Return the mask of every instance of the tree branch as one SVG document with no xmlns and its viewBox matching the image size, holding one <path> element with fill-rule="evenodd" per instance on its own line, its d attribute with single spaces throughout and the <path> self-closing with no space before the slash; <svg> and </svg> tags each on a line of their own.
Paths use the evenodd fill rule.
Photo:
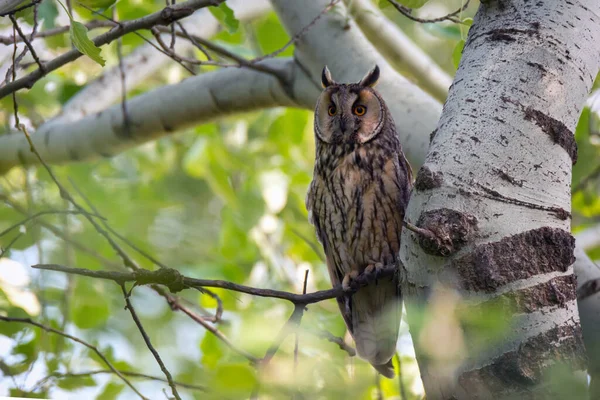
<svg viewBox="0 0 600 400">
<path fill-rule="evenodd" d="M 188 0 L 188 1 L 167 7 L 160 11 L 135 20 L 125 21 L 108 32 L 100 35 L 92 40 L 98 47 L 109 43 L 129 33 L 142 29 L 148 29 L 156 25 L 166 25 L 190 15 L 196 10 L 204 7 L 218 5 L 225 0 Z M 75 60 L 83 55 L 76 49 L 74 49 L 44 64 L 45 70 L 38 69 L 31 73 L 0 88 L 0 99 L 12 93 L 24 88 L 31 88 L 35 82 L 36 82 L 49 72 L 56 70 L 66 64 Z"/>
<path fill-rule="evenodd" d="M 175 292 L 188 288 L 200 288 L 209 287 L 220 288 L 261 297 L 274 298 L 286 300 L 296 305 L 307 305 L 349 294 L 339 285 L 331 289 L 318 291 L 307 294 L 299 294 L 277 290 L 256 288 L 221 280 L 197 279 L 184 276 L 174 269 L 164 268 L 154 271 L 150 271 L 142 269 L 130 272 L 103 271 L 69 267 L 57 264 L 37 264 L 30 267 L 42 270 L 48 270 L 90 277 L 100 279 L 111 280 L 119 284 L 134 282 L 138 285 L 163 285 Z M 398 273 L 397 265 L 387 265 L 378 274 L 379 279 L 391 277 Z M 373 278 L 365 275 L 360 275 L 353 281 L 357 286 L 352 288 L 355 292 L 361 287 L 369 285 Z"/>
<path fill-rule="evenodd" d="M 47 382 L 52 379 L 87 377 L 92 376 L 106 374 L 115 374 L 115 372 L 111 370 L 93 370 L 91 371 L 86 371 L 75 373 L 60 373 L 56 372 L 46 376 L 34 384 L 31 393 L 39 389 Z M 122 375 L 137 378 L 141 378 L 155 381 L 168 383 L 168 381 L 164 378 L 131 371 L 118 370 Z M 201 391 L 206 391 L 206 387 L 198 385 L 175 381 L 174 384 L 182 388 Z"/>
<path fill-rule="evenodd" d="M 137 390 L 125 376 L 118 370 L 111 363 L 98 349 L 98 348 L 84 341 L 83 340 L 51 327 L 34 321 L 29 318 L 20 318 L 8 317 L 0 315 L 0 321 L 11 322 L 15 322 L 29 324 L 35 326 L 48 332 L 54 333 L 81 344 L 93 351 L 98 355 L 111 371 L 115 374 L 141 398 L 145 400 L 149 400 Z"/>
<path fill-rule="evenodd" d="M 417 45 L 396 25 L 385 17 L 377 7 L 369 0 L 346 0 L 350 11 L 359 26 L 370 41 L 385 58 L 400 72 L 414 78 L 419 86 L 438 100 L 444 102 L 453 79 L 443 70 Z"/>
<path fill-rule="evenodd" d="M 145 330 L 132 304 L 130 298 L 130 294 L 126 290 L 124 284 L 121 284 L 122 292 L 126 302 L 126 308 L 130 313 L 143 338 L 146 345 L 153 355 L 159 365 L 167 380 L 172 391 L 173 396 L 178 400 L 181 400 L 175 384 L 171 375 L 165 365 L 156 349 L 152 346 L 150 339 Z"/>
<path fill-rule="evenodd" d="M 59 116 L 54 119 L 51 123 L 74 121 L 86 116 L 103 110 L 113 104 L 119 98 L 118 87 L 120 83 L 120 73 L 117 67 L 103 69 L 103 74 L 94 81 L 89 83 L 71 98 L 64 106 Z M 126 76 L 126 87 L 131 91 L 171 60 L 168 56 L 159 55 L 152 45 L 145 44 L 135 49 L 131 54 L 124 57 L 123 64 Z M 216 34 L 221 28 L 220 24 L 207 9 L 200 9 L 191 16 L 182 20 L 181 25 L 190 34 L 207 38 Z M 227 4 L 234 12 L 237 19 L 241 21 L 248 21 L 264 14 L 271 8 L 268 0 L 228 0 Z M 178 41 L 175 47 L 176 51 L 183 52 L 192 47 L 189 41 Z"/>
</svg>

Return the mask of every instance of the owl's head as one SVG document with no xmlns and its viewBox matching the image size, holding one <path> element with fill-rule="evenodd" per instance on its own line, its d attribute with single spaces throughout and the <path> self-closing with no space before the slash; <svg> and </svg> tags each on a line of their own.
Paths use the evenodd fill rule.
<svg viewBox="0 0 600 400">
<path fill-rule="evenodd" d="M 381 97 L 373 88 L 377 83 L 380 73 L 377 65 L 357 83 L 343 84 L 334 81 L 327 66 L 324 67 L 322 74 L 322 83 L 324 90 L 318 99 L 315 111 L 315 133 L 319 140 L 331 144 L 340 144 L 345 143 L 360 144 L 368 142 L 377 136 L 381 131 L 385 121 L 387 109 Z"/>
</svg>

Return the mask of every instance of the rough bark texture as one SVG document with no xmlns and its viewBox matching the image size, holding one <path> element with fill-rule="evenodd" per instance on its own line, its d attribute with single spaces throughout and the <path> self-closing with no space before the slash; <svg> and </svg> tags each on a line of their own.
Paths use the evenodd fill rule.
<svg viewBox="0 0 600 400">
<path fill-rule="evenodd" d="M 574 240 L 570 233 L 570 194 L 571 168 L 577 157 L 573 131 L 600 64 L 600 3 L 595 0 L 567 1 L 492 0 L 481 5 L 469 34 L 460 65 L 423 167 L 420 171 L 407 214 L 408 221 L 414 223 L 441 209 L 452 209 L 459 215 L 468 214 L 477 220 L 477 230 L 461 237 L 461 247 L 449 255 L 433 255 L 421 240 L 411 240 L 412 233 L 404 231 L 401 254 L 406 270 L 407 307 L 421 372 L 428 399 L 484 399 L 511 396 L 530 398 L 547 396 L 549 388 L 539 384 L 544 372 L 555 363 L 565 363 L 574 370 L 586 369 L 586 359 L 577 309 L 573 271 Z M 499 342 L 482 350 L 468 351 L 451 360 L 437 358 L 419 345 L 418 311 L 430 298 L 433 289 L 439 286 L 451 287 L 460 294 L 473 315 L 493 304 L 499 318 L 505 318 L 509 329 Z M 466 344 L 484 340 L 483 332 L 465 325 L 461 333 Z M 441 220 L 442 231 L 447 230 L 447 222 Z"/>
</svg>

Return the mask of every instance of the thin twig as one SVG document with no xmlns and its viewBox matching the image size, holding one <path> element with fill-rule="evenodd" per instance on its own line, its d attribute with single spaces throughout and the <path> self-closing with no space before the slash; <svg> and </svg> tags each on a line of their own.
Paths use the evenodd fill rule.
<svg viewBox="0 0 600 400">
<path fill-rule="evenodd" d="M 146 344 L 148 348 L 151 352 L 159 365 L 165 376 L 171 388 L 173 396 L 178 400 L 181 400 L 175 384 L 171 375 L 165 365 L 156 349 L 152 346 L 150 339 L 145 330 L 130 300 L 130 296 L 125 287 L 123 283 L 121 287 L 126 303 L 126 309 L 128 309 Z"/>
<path fill-rule="evenodd" d="M 295 305 L 294 309 L 292 313 L 284 325 L 281 329 L 273 343 L 269 348 L 261 361 L 261 365 L 264 366 L 268 364 L 277 352 L 282 343 L 285 339 L 300 323 L 305 310 L 305 306 L 300 304 L 301 305 Z"/>
<path fill-rule="evenodd" d="M 194 71 L 184 64 L 179 60 L 171 56 L 168 51 L 164 51 L 150 40 L 138 32 L 134 31 L 132 33 L 139 37 L 158 51 L 163 54 L 177 62 L 185 69 L 193 75 L 196 75 Z M 116 27 L 121 27 L 121 23 L 106 15 L 100 12 L 95 10 L 88 6 L 82 3 L 78 2 L 79 5 L 83 7 L 89 11 L 93 14 L 97 15 L 113 23 Z"/>
<path fill-rule="evenodd" d="M 51 327 L 34 321 L 29 318 L 24 318 L 8 317 L 0 315 L 0 320 L 7 322 L 16 322 L 29 324 L 35 326 L 48 332 L 54 333 L 81 344 L 93 351 L 98 355 L 111 371 L 115 374 L 135 392 L 142 399 L 148 400 L 145 396 L 141 394 L 121 372 L 115 368 L 112 364 L 98 349 L 98 348 L 88 343 L 83 340 Z"/>
<path fill-rule="evenodd" d="M 107 32 L 96 37 L 92 40 L 96 46 L 101 46 L 109 43 L 129 33 L 143 29 L 148 29 L 157 25 L 166 25 L 190 15 L 197 10 L 204 7 L 218 5 L 225 0 L 188 0 L 149 15 L 137 19 L 124 22 Z M 83 55 L 77 49 L 73 49 L 50 61 L 45 64 L 46 69 L 45 73 L 38 69 L 27 75 L 0 88 L 0 98 L 24 88 L 31 88 L 35 82 L 42 78 L 45 74 L 55 70 L 70 62 L 74 61 Z"/>
<path fill-rule="evenodd" d="M 55 372 L 41 379 L 32 387 L 31 392 L 38 390 L 47 382 L 52 379 L 73 378 L 86 377 L 104 374 L 114 374 L 114 371 L 110 370 L 94 370 L 92 371 L 87 371 L 75 373 L 61 373 Z M 122 375 L 136 378 L 140 378 L 167 383 L 169 382 L 164 378 L 131 371 L 126 371 L 118 370 Z M 201 391 L 205 391 L 208 389 L 203 386 L 175 381 L 174 382 L 177 386 L 188 389 Z"/>
<path fill-rule="evenodd" d="M 319 20 L 322 16 L 331 10 L 334 6 L 338 4 L 341 0 L 332 0 L 314 19 L 305 26 L 288 41 L 284 46 L 273 52 L 254 59 L 249 62 L 256 63 L 262 61 L 266 59 L 275 57 L 284 51 L 290 46 L 294 44 L 312 28 Z"/>
<path fill-rule="evenodd" d="M 299 335 L 298 331 L 296 331 L 295 336 L 294 357 L 294 370 L 298 369 L 297 368 L 298 359 L 299 345 Z M 305 295 L 307 291 L 307 283 L 309 272 L 308 268 L 305 272 L 303 288 L 303 290 L 302 294 Z"/>
<path fill-rule="evenodd" d="M 465 10 L 468 7 L 470 0 L 466 0 L 466 2 L 459 8 L 453 12 L 443 16 L 435 18 L 427 19 L 423 18 L 419 18 L 412 15 L 412 9 L 411 9 L 400 4 L 394 0 L 388 0 L 401 14 L 415 22 L 424 23 L 434 23 L 443 21 L 448 20 L 457 23 L 461 23 L 461 21 L 455 17 Z"/>
<path fill-rule="evenodd" d="M 186 38 L 207 57 L 208 60 L 211 61 L 213 60 L 210 54 L 206 49 L 191 36 L 187 31 L 181 22 L 177 21 L 176 23 L 179 28 L 181 32 L 174 31 L 175 36 L 180 34 L 180 33 Z"/>
<path fill-rule="evenodd" d="M 325 330 L 320 330 L 315 332 L 311 330 L 304 330 L 322 339 L 324 339 L 332 343 L 337 344 L 339 348 L 347 353 L 350 357 L 354 357 L 356 354 L 356 350 L 345 342 L 343 338 L 336 336 L 329 332 Z"/>
<path fill-rule="evenodd" d="M 11 248 L 17 240 L 23 236 L 23 235 L 24 234 L 20 233 L 14 237 L 7 245 L 6 247 L 2 248 L 0 246 L 0 258 L 2 258 Z"/>
<path fill-rule="evenodd" d="M 49 29 L 36 33 L 35 38 L 36 39 L 49 37 L 69 32 L 70 26 L 66 25 L 67 26 L 61 26 Z M 115 25 L 110 21 L 97 20 L 93 20 L 84 24 L 88 31 L 93 29 L 102 28 L 112 27 Z M 0 36 L 0 44 L 8 45 L 14 43 L 14 36 Z M 17 44 L 23 41 L 17 34 Z M 34 40 L 30 37 L 30 41 Z"/>
<path fill-rule="evenodd" d="M 27 38 L 21 29 L 17 22 L 16 18 L 11 14 L 9 17 L 20 38 L 24 42 L 38 66 L 41 72 L 44 74 L 46 73 L 45 66 L 40 60 L 31 43 Z M 35 33 L 35 27 L 32 33 L 32 37 Z M 14 65 L 12 69 L 16 69 Z"/>
<path fill-rule="evenodd" d="M 12 225 L 0 232 L 0 237 L 8 233 L 14 229 L 20 226 L 25 224 L 30 221 L 38 218 L 44 215 L 57 215 L 64 214 L 66 215 L 71 214 L 71 215 L 75 214 L 79 215 L 84 214 L 88 214 L 90 213 L 73 210 L 49 210 L 47 211 L 43 211 L 32 214 L 28 217 Z M 101 216 L 94 214 L 89 214 L 95 217 L 102 218 Z"/>
<path fill-rule="evenodd" d="M 121 265 L 114 262 L 101 255 L 95 250 L 71 238 L 60 229 L 54 225 L 41 220 L 36 222 L 59 238 L 69 243 L 79 250 L 99 260 L 103 265 L 112 269 L 121 269 Z M 23 215 L 28 215 L 27 211 L 17 203 L 11 199 L 0 194 L 0 198 L 4 203 Z"/>
</svg>

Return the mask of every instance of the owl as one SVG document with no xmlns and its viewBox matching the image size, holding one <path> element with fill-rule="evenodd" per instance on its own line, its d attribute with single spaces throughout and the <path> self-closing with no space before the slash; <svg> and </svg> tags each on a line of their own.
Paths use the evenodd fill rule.
<svg viewBox="0 0 600 400">
<path fill-rule="evenodd" d="M 326 65 L 322 74 L 323 91 L 317 102 L 314 119 L 316 154 L 313 179 L 308 190 L 306 201 L 310 221 L 315 227 L 317 236 L 323 247 L 332 286 L 341 284 L 349 294 L 353 279 L 362 274 L 377 274 L 378 269 L 385 265 L 395 264 L 398 258 L 402 224 L 412 185 L 412 171 L 403 153 L 391 114 L 381 96 L 374 88 L 381 73 L 376 65 L 359 83 L 342 84 L 334 81 Z M 358 355 L 372 364 L 377 371 L 389 378 L 395 376 L 391 360 L 395 352 L 401 314 L 402 297 L 397 277 L 380 279 L 354 293 L 336 299 L 347 327 L 355 341 Z"/>
</svg>

